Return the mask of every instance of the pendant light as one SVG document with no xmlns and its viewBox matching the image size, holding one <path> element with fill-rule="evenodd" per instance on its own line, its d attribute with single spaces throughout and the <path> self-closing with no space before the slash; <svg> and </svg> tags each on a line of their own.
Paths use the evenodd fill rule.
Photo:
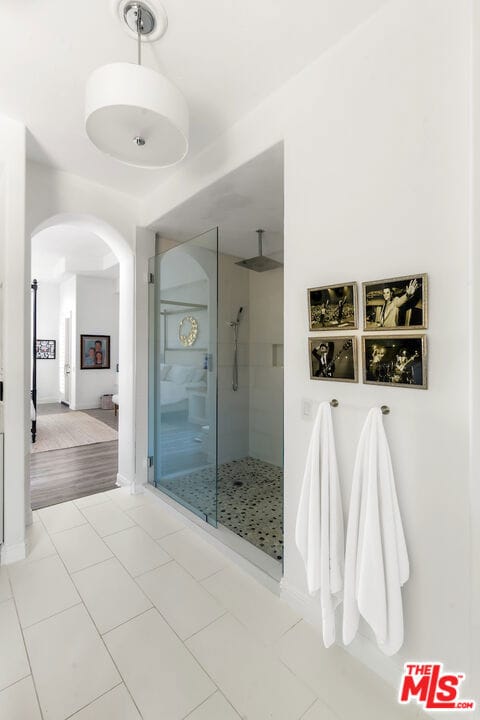
<svg viewBox="0 0 480 720">
<path fill-rule="evenodd" d="M 138 64 L 122 62 L 109 64 L 96 69 L 87 80 L 85 124 L 88 137 L 102 152 L 132 166 L 151 168 L 166 167 L 180 162 L 188 152 L 189 117 L 188 107 L 182 94 L 166 77 L 141 64 L 142 38 L 148 39 L 148 35 L 159 37 L 165 32 L 167 24 L 165 11 L 161 7 L 162 12 L 160 28 L 152 8 L 142 2 L 127 2 L 120 0 L 120 8 L 129 33 L 135 31 L 137 42 Z"/>
</svg>

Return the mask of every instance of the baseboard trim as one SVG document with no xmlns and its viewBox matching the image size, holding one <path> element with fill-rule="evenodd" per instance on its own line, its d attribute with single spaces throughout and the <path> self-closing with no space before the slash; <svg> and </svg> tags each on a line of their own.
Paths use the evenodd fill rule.
<svg viewBox="0 0 480 720">
<path fill-rule="evenodd" d="M 116 482 L 116 486 L 121 487 L 127 488 L 130 490 L 130 494 L 142 494 L 145 489 L 145 483 L 137 482 L 135 478 L 130 479 L 120 473 L 117 473 Z"/>
<path fill-rule="evenodd" d="M 27 555 L 25 542 L 21 542 L 13 545 L 4 545 L 0 546 L 0 565 L 6 565 L 11 564 L 15 562 L 20 561 L 25 559 Z"/>
</svg>

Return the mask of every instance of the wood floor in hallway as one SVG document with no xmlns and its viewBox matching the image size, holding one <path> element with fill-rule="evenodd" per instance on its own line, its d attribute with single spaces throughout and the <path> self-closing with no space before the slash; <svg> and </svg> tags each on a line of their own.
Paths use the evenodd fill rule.
<svg viewBox="0 0 480 720">
<path fill-rule="evenodd" d="M 31 455 L 30 469 L 32 510 L 76 499 L 88 495 L 109 490 L 115 487 L 118 465 L 118 441 L 111 441 L 34 454 Z M 113 411 L 93 409 L 83 411 L 115 429 L 119 426 Z M 39 423 L 42 415 L 69 412 L 68 407 L 57 404 L 39 405 Z"/>
</svg>

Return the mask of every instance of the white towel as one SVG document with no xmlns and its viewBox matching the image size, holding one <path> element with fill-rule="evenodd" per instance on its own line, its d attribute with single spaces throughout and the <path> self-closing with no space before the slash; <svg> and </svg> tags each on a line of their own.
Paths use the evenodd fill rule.
<svg viewBox="0 0 480 720">
<path fill-rule="evenodd" d="M 380 409 L 374 407 L 369 412 L 359 440 L 354 470 L 346 543 L 343 639 L 346 645 L 355 638 L 361 614 L 374 631 L 379 648 L 387 655 L 394 655 L 403 644 L 403 617 L 401 588 L 409 576 L 409 563 L 395 487 L 391 458 Z"/>
<path fill-rule="evenodd" d="M 335 642 L 335 608 L 342 600 L 344 553 L 344 523 L 330 404 L 325 402 L 320 405 L 315 419 L 309 446 L 296 523 L 296 543 L 305 564 L 309 594 L 313 595 L 319 592 L 323 624 L 323 638 L 327 648 Z"/>
</svg>

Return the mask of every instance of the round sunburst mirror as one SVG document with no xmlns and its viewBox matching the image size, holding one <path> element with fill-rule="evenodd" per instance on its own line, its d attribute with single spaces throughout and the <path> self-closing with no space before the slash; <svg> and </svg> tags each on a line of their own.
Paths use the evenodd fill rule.
<svg viewBox="0 0 480 720">
<path fill-rule="evenodd" d="M 197 339 L 198 333 L 198 321 L 192 316 L 186 316 L 179 322 L 179 339 L 182 345 L 186 347 L 190 347 L 193 346 Z"/>
</svg>

